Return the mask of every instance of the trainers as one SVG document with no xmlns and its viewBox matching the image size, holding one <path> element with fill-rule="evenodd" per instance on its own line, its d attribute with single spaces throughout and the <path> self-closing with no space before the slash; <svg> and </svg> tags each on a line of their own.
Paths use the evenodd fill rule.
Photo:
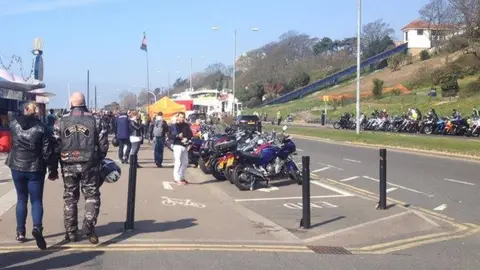
<svg viewBox="0 0 480 270">
<path fill-rule="evenodd" d="M 26 241 L 25 232 L 21 232 L 17 230 L 16 233 L 16 240 L 21 243 L 24 243 Z"/>
<path fill-rule="evenodd" d="M 32 230 L 32 234 L 35 239 L 36 243 L 38 248 L 42 250 L 45 250 L 47 246 L 44 238 L 42 232 L 42 228 L 35 228 Z"/>
</svg>

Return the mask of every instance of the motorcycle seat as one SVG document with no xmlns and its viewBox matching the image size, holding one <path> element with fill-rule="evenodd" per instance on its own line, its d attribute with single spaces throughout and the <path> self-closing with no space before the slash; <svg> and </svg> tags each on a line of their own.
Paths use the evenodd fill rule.
<svg viewBox="0 0 480 270">
<path fill-rule="evenodd" d="M 253 152 L 239 151 L 240 156 L 242 156 L 244 158 L 252 160 L 259 159 L 261 158 L 261 156 L 257 154 L 251 153 Z"/>
</svg>

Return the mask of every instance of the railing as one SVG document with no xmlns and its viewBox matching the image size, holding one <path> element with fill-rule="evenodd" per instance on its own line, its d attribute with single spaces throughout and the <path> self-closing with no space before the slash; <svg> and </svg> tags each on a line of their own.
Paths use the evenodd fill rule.
<svg viewBox="0 0 480 270">
<path fill-rule="evenodd" d="M 262 104 L 262 106 L 269 105 L 284 103 L 293 100 L 302 98 L 308 95 L 321 90 L 324 88 L 335 85 L 343 78 L 356 72 L 357 66 L 355 65 L 348 68 L 338 72 L 332 75 L 312 83 L 304 87 Z M 404 43 L 390 50 L 384 52 L 365 60 L 360 64 L 360 68 L 362 69 L 370 65 L 377 63 L 394 55 L 400 53 L 405 52 L 408 48 L 408 43 Z"/>
</svg>

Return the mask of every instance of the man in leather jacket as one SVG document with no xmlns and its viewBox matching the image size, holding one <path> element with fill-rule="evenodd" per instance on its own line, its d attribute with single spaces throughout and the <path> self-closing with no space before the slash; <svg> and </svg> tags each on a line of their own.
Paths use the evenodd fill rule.
<svg viewBox="0 0 480 270">
<path fill-rule="evenodd" d="M 108 135 L 106 129 L 102 129 L 101 124 L 88 110 L 85 104 L 85 98 L 82 93 L 76 92 L 70 97 L 71 111 L 55 122 L 53 135 L 55 143 L 55 158 L 60 162 L 64 185 L 64 223 L 66 231 L 66 235 L 65 240 L 74 242 L 78 240 L 78 212 L 77 207 L 80 191 L 80 184 L 85 201 L 85 215 L 83 225 L 83 229 L 89 240 L 93 244 L 98 243 L 98 237 L 95 232 L 94 228 L 96 224 L 100 206 L 100 194 L 99 189 L 101 162 L 105 157 L 108 151 Z M 58 162 L 55 162 L 56 166 L 50 167 L 49 179 L 54 179 L 58 178 Z"/>
</svg>

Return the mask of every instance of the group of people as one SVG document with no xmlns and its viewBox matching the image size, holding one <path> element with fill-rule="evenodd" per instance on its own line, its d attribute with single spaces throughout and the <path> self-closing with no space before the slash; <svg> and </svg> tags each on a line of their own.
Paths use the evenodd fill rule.
<svg viewBox="0 0 480 270">
<path fill-rule="evenodd" d="M 78 210 L 77 206 L 81 190 L 85 199 L 85 214 L 83 222 L 83 233 L 93 245 L 98 243 L 98 237 L 95 232 L 95 228 L 100 207 L 100 186 L 102 182 L 102 162 L 106 157 L 109 145 L 107 131 L 93 114 L 89 112 L 85 104 L 85 97 L 81 92 L 75 92 L 70 98 L 71 111 L 55 121 L 47 123 L 48 127 L 39 119 L 39 106 L 34 102 L 27 103 L 24 107 L 23 114 L 15 115 L 9 125 L 12 135 L 12 146 L 5 163 L 11 170 L 12 179 L 17 193 L 16 216 L 16 240 L 20 242 L 26 242 L 26 234 L 27 204 L 30 197 L 32 219 L 33 223 L 32 234 L 36 241 L 37 246 L 41 249 L 46 249 L 47 245 L 43 233 L 43 197 L 46 174 L 51 181 L 59 179 L 58 169 L 60 165 L 64 186 L 64 207 L 63 211 L 65 232 L 65 240 L 76 243 L 82 235 L 78 228 Z"/>
<path fill-rule="evenodd" d="M 143 122 L 141 116 L 138 112 L 133 110 L 119 113 L 115 120 L 114 129 L 115 139 L 118 143 L 118 158 L 123 163 L 129 163 L 129 156 L 138 155 L 140 146 L 146 138 L 154 143 L 154 160 L 157 167 L 162 168 L 163 164 L 164 149 L 167 139 L 171 141 L 174 159 L 174 181 L 181 185 L 189 184 L 185 177 L 185 172 L 188 165 L 188 150 L 190 141 L 193 136 L 190 126 L 186 121 L 186 115 L 182 112 L 177 113 L 171 120 L 170 125 L 164 119 L 161 111 L 152 119 L 144 118 Z M 136 168 L 141 168 L 137 160 Z"/>
</svg>

